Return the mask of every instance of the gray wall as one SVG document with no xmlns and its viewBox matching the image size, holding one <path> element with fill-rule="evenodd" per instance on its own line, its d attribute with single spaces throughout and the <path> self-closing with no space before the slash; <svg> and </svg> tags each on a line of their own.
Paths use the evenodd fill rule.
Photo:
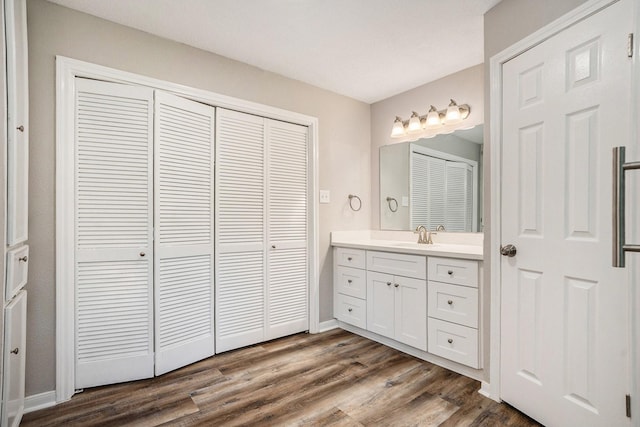
<svg viewBox="0 0 640 427">
<path fill-rule="evenodd" d="M 331 230 L 366 229 L 371 227 L 370 144 L 370 105 L 216 55 L 106 21 L 41 0 L 28 0 L 30 106 L 30 193 L 29 197 L 30 255 L 26 392 L 28 396 L 55 389 L 55 179 L 55 55 L 61 55 L 106 66 L 289 110 L 319 118 L 319 188 L 331 190 L 331 203 L 319 205 L 320 239 L 320 321 L 332 319 L 332 260 L 329 248 Z M 348 209 L 347 196 L 350 192 L 362 197 L 363 209 L 356 213 Z"/>
</svg>

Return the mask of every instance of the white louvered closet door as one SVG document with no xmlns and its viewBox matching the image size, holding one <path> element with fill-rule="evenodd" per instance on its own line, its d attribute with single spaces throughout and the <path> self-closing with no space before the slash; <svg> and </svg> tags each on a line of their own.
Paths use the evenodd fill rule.
<svg viewBox="0 0 640 427">
<path fill-rule="evenodd" d="M 308 166 L 308 154 L 307 127 L 271 120 L 267 120 L 268 181 L 267 185 L 268 205 L 267 227 L 268 231 L 267 260 L 267 309 L 266 340 L 308 330 L 308 291 L 309 287 L 308 268 L 308 208 Z"/>
<path fill-rule="evenodd" d="M 155 98 L 155 224 L 155 348 L 155 374 L 159 375 L 213 355 L 214 351 L 214 302 L 213 259 L 214 232 L 213 221 L 214 108 L 206 105 L 156 91 Z"/>
<path fill-rule="evenodd" d="M 83 79 L 76 79 L 75 180 L 75 225 L 76 389 L 152 377 L 154 372 L 153 348 L 152 229 L 153 195 L 152 153 L 153 147 L 153 90 Z"/>
<path fill-rule="evenodd" d="M 265 280 L 266 268 L 264 247 L 265 243 L 265 143 L 264 118 L 218 108 L 216 118 L 216 301 L 216 353 L 264 341 L 265 332 Z"/>
</svg>

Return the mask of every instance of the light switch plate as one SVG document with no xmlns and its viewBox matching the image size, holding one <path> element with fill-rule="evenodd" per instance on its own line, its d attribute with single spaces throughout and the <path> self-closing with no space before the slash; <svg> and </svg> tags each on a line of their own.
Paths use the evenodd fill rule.
<svg viewBox="0 0 640 427">
<path fill-rule="evenodd" d="M 330 203 L 330 190 L 320 190 L 320 203 L 325 203 L 323 204 Z"/>
</svg>

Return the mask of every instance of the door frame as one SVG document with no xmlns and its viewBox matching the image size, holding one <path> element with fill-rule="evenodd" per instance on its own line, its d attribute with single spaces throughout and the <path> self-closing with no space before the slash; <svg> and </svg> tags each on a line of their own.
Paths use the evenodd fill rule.
<svg viewBox="0 0 640 427">
<path fill-rule="evenodd" d="M 75 327 L 74 312 L 75 288 L 69 285 L 74 283 L 74 222 L 72 214 L 74 205 L 74 144 L 64 143 L 74 139 L 75 77 L 82 77 L 118 83 L 150 87 L 210 105 L 301 125 L 309 127 L 308 187 L 309 253 L 309 333 L 319 333 L 319 229 L 317 199 L 319 177 L 318 162 L 318 118 L 220 94 L 90 63 L 58 55 L 56 59 L 56 219 L 56 237 L 55 241 L 56 257 L 56 402 L 60 403 L 71 398 L 75 392 L 74 348 L 75 342 Z"/>
<path fill-rule="evenodd" d="M 500 380 L 501 324 L 501 257 L 497 255 L 501 244 L 501 212 L 502 198 L 501 189 L 502 167 L 502 92 L 503 66 L 507 62 L 550 38 L 576 23 L 600 11 L 619 0 L 589 0 L 575 9 L 490 58 L 489 78 L 490 82 L 490 183 L 490 213 L 489 254 L 485 254 L 485 262 L 489 262 L 490 296 L 490 369 L 489 382 L 482 384 L 481 394 L 501 402 Z M 629 304 L 632 326 L 629 339 L 631 350 L 630 368 L 635 382 L 631 386 L 633 418 L 634 425 L 640 426 L 640 347 L 640 289 L 636 289 L 640 283 L 637 272 L 640 265 L 640 256 L 630 255 L 627 272 L 631 289 Z M 640 79 L 636 76 L 632 82 L 633 97 L 631 114 L 637 115 L 640 96 Z M 635 241 L 640 240 L 640 219 L 633 218 L 626 222 Z M 637 76 L 640 71 L 638 41 L 635 42 L 632 66 L 632 75 Z M 634 32 L 636 40 L 640 39 L 639 26 L 640 6 L 634 0 Z M 629 156 L 632 160 L 640 156 L 640 150 L 636 147 L 628 147 Z M 631 129 L 632 140 L 636 142 L 640 131 L 640 124 Z"/>
</svg>

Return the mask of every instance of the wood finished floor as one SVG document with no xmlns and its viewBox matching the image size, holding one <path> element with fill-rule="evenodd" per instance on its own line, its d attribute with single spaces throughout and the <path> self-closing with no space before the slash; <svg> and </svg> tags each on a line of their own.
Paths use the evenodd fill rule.
<svg viewBox="0 0 640 427">
<path fill-rule="evenodd" d="M 316 335 L 301 334 L 218 355 L 157 378 L 89 389 L 58 406 L 26 414 L 21 425 L 42 427 L 51 426 L 316 426 L 539 426 L 534 421 L 507 405 L 497 403 L 480 395 L 478 382 L 345 331 L 335 330 Z"/>
</svg>

